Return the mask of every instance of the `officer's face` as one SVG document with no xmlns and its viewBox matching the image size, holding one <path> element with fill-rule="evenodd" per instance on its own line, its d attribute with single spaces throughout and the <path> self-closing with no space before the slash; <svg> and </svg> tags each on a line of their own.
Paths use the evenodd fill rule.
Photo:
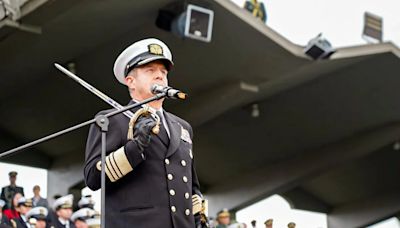
<svg viewBox="0 0 400 228">
<path fill-rule="evenodd" d="M 58 212 L 56 212 L 58 217 L 60 217 L 66 220 L 70 219 L 70 218 L 72 214 L 72 209 L 70 208 L 60 208 L 60 209 L 56 211 Z"/>
<path fill-rule="evenodd" d="M 31 207 L 26 207 L 28 206 L 21 205 L 19 208 L 19 212 L 24 215 L 28 213 L 31 209 Z"/>
<path fill-rule="evenodd" d="M 37 220 L 36 223 L 37 224 L 33 227 L 38 228 L 46 228 L 46 221 L 42 220 Z"/>
<path fill-rule="evenodd" d="M 230 221 L 230 217 L 228 216 L 222 216 L 224 217 L 219 217 L 218 220 L 219 224 L 225 225 L 229 225 Z"/>
<path fill-rule="evenodd" d="M 133 92 L 133 98 L 139 100 L 139 101 L 154 96 L 151 92 L 151 86 L 155 84 L 166 86 L 168 85 L 168 81 L 167 76 L 168 72 L 165 66 L 162 61 L 154 61 L 149 63 L 135 68 L 125 79 L 127 85 Z"/>
<path fill-rule="evenodd" d="M 9 179 L 11 184 L 15 184 L 16 182 L 16 176 L 10 176 L 10 178 Z"/>
<path fill-rule="evenodd" d="M 88 224 L 87 226 L 86 222 L 80 220 L 76 220 L 75 223 L 75 227 L 78 228 L 88 228 Z"/>
</svg>

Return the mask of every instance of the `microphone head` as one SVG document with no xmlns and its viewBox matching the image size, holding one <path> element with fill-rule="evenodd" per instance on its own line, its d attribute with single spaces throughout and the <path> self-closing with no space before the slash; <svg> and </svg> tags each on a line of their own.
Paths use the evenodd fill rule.
<svg viewBox="0 0 400 228">
<path fill-rule="evenodd" d="M 150 89 L 151 91 L 151 93 L 156 94 L 163 92 L 163 88 L 165 87 L 162 86 L 157 84 L 153 84 Z"/>
</svg>

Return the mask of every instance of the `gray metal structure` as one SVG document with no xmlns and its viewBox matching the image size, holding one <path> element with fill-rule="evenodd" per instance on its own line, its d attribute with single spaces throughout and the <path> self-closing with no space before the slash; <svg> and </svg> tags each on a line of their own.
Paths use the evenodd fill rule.
<svg viewBox="0 0 400 228">
<path fill-rule="evenodd" d="M 86 120 L 93 116 L 100 110 L 110 108 L 105 103 L 63 75 L 53 67 L 53 62 L 75 63 L 77 75 L 123 104 L 128 104 L 128 91 L 113 78 L 112 68 L 115 58 L 123 49 L 134 41 L 146 37 L 158 37 L 170 45 L 176 66 L 169 74 L 170 85 L 190 93 L 187 101 L 166 101 L 166 108 L 188 120 L 195 127 L 194 154 L 203 191 L 210 200 L 211 215 L 223 207 L 238 210 L 274 193 L 282 195 L 296 208 L 328 213 L 329 228 L 358 227 L 368 225 L 392 216 L 398 216 L 400 211 L 400 193 L 399 171 L 400 151 L 394 149 L 393 144 L 400 139 L 400 76 L 400 50 L 390 43 L 341 48 L 327 60 L 313 61 L 303 54 L 303 47 L 294 44 L 266 26 L 259 20 L 229 1 L 221 0 L 188 1 L 215 10 L 213 38 L 210 44 L 188 39 L 183 40 L 154 26 L 158 10 L 170 2 L 165 0 L 139 1 L 58 0 L 46 2 L 22 18 L 24 23 L 41 27 L 42 35 L 25 32 L 11 27 L 0 28 L 0 136 L 0 150 L 4 151 Z M 49 195 L 74 191 L 83 185 L 82 168 L 87 129 L 79 131 L 6 159 L 8 162 L 45 168 L 49 170 Z M 252 104 L 258 104 L 260 115 L 256 118 L 251 116 Z"/>
</svg>

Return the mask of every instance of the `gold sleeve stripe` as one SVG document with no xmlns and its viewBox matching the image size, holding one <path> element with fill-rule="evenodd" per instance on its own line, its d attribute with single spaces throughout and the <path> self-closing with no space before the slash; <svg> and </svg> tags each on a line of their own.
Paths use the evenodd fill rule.
<svg viewBox="0 0 400 228">
<path fill-rule="evenodd" d="M 112 182 L 114 182 L 118 180 L 133 170 L 132 166 L 130 164 L 128 159 L 125 154 L 124 147 L 121 147 L 121 148 L 109 154 L 106 158 L 105 171 L 108 177 L 111 181 Z M 99 161 L 96 166 L 99 171 L 101 171 L 101 161 Z"/>
<path fill-rule="evenodd" d="M 119 177 L 116 173 L 113 166 L 112 165 L 109 158 L 110 156 L 109 154 L 106 158 L 106 166 L 109 171 L 112 175 L 115 180 L 119 179 Z"/>
<path fill-rule="evenodd" d="M 112 182 L 113 182 L 117 181 L 115 179 L 109 171 L 109 168 L 107 167 L 107 163 L 106 165 L 105 172 L 106 174 Z M 100 172 L 101 170 L 101 161 L 98 161 L 96 165 L 96 167 Z"/>
<path fill-rule="evenodd" d="M 117 167 L 120 171 L 122 175 L 121 177 L 127 174 L 133 170 L 133 169 L 127 157 L 126 156 L 124 149 L 124 147 L 123 147 L 115 151 L 113 156 L 117 165 Z"/>
<path fill-rule="evenodd" d="M 106 159 L 105 169 L 106 167 L 105 171 L 107 175 L 112 182 L 115 182 L 116 180 L 116 179 L 112 173 L 111 173 L 107 163 L 107 161 Z"/>
<path fill-rule="evenodd" d="M 117 171 L 117 173 L 119 177 L 123 177 L 124 176 L 121 171 L 117 165 L 117 162 L 115 160 L 114 153 L 110 154 L 111 165 L 112 164 L 116 167 L 118 168 L 114 171 Z"/>
<path fill-rule="evenodd" d="M 117 178 L 121 178 L 123 176 L 116 163 L 114 157 L 114 153 L 111 153 L 107 158 L 112 166 L 113 170 L 116 174 L 119 177 Z"/>
</svg>

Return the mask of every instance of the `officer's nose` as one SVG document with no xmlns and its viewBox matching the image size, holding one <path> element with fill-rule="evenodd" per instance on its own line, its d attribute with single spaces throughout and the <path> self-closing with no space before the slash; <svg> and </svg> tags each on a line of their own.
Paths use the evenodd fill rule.
<svg viewBox="0 0 400 228">
<path fill-rule="evenodd" d="M 165 77 L 164 73 L 160 70 L 157 70 L 155 74 L 155 79 L 159 80 L 163 80 L 164 76 Z"/>
</svg>

